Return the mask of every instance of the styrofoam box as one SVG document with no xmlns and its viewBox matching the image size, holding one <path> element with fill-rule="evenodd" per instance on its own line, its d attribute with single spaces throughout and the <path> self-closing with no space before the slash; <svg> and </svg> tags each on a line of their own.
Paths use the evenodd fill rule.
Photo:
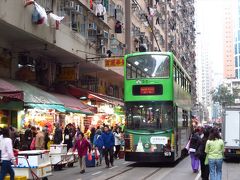
<svg viewBox="0 0 240 180">
<path fill-rule="evenodd" d="M 45 164 L 47 165 L 43 165 L 36 168 L 31 168 L 32 171 L 40 178 L 47 177 L 51 175 L 52 175 L 52 169 L 51 164 Z M 29 179 L 33 179 L 31 172 L 29 168 L 24 168 L 12 167 L 14 168 L 15 176 L 26 176 L 28 180 Z"/>
<path fill-rule="evenodd" d="M 43 164 L 49 164 L 50 162 L 49 151 L 43 150 L 32 150 L 30 151 L 20 151 L 18 154 L 18 166 L 21 167 L 29 167 L 30 164 L 30 167 L 37 167 Z M 29 162 L 29 166 L 28 164 Z"/>
<path fill-rule="evenodd" d="M 66 157 L 66 155 L 62 154 L 51 154 L 50 157 L 52 166 L 53 165 L 60 164 L 58 165 L 66 163 L 65 159 Z"/>
<path fill-rule="evenodd" d="M 67 144 L 53 144 L 51 145 L 50 146 L 50 154 L 67 154 Z"/>
</svg>

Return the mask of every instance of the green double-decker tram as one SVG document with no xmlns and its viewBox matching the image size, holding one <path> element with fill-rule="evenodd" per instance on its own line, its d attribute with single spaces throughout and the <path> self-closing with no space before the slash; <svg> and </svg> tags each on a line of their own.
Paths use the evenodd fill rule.
<svg viewBox="0 0 240 180">
<path fill-rule="evenodd" d="M 191 96 L 191 79 L 180 63 L 171 52 L 141 52 L 139 53 L 129 54 L 124 57 L 124 98 L 126 110 L 125 146 L 125 161 L 148 162 L 174 162 L 182 156 L 182 151 L 186 145 L 189 137 L 191 122 L 190 124 Z"/>
</svg>

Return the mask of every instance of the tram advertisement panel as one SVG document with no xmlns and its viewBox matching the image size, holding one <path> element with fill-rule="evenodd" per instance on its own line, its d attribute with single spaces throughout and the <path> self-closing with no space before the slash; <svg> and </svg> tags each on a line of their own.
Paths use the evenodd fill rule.
<svg viewBox="0 0 240 180">
<path fill-rule="evenodd" d="M 126 151 L 135 152 L 164 152 L 164 149 L 168 146 L 172 146 L 174 141 L 173 137 L 174 137 L 172 132 L 170 132 L 162 134 L 163 133 L 155 134 L 128 134 L 128 132 L 126 132 L 126 136 L 129 141 L 126 145 Z"/>
</svg>

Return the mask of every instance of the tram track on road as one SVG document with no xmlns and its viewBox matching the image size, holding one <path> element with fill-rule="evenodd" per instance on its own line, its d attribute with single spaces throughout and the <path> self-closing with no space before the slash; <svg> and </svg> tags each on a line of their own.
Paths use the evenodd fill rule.
<svg viewBox="0 0 240 180">
<path fill-rule="evenodd" d="M 125 173 L 134 169 L 135 168 L 137 167 L 131 167 L 118 173 L 113 175 L 114 176 L 111 176 L 105 179 L 105 180 L 109 180 L 114 178 Z"/>
<path fill-rule="evenodd" d="M 122 171 L 107 178 L 104 180 L 110 180 L 118 177 L 119 176 L 124 174 L 130 171 L 139 168 L 137 167 L 131 167 L 127 169 Z M 142 178 L 139 179 L 143 180 L 147 180 L 160 171 L 162 168 L 158 168 L 156 169 Z"/>
<path fill-rule="evenodd" d="M 158 168 L 143 178 L 142 180 L 146 180 L 150 178 L 161 170 L 161 168 Z"/>
</svg>

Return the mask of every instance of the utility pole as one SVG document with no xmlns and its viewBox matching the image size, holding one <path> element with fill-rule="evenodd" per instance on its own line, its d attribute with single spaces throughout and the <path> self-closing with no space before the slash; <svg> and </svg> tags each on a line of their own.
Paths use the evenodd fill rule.
<svg viewBox="0 0 240 180">
<path fill-rule="evenodd" d="M 168 15 L 167 4 L 167 0 L 165 0 L 165 50 L 167 53 L 168 49 Z"/>
<path fill-rule="evenodd" d="M 132 28 L 132 23 L 131 18 L 132 12 L 131 14 L 132 10 L 132 0 L 125 0 L 125 37 L 126 51 L 125 53 L 127 54 L 132 52 L 132 40 L 131 36 Z"/>
</svg>

